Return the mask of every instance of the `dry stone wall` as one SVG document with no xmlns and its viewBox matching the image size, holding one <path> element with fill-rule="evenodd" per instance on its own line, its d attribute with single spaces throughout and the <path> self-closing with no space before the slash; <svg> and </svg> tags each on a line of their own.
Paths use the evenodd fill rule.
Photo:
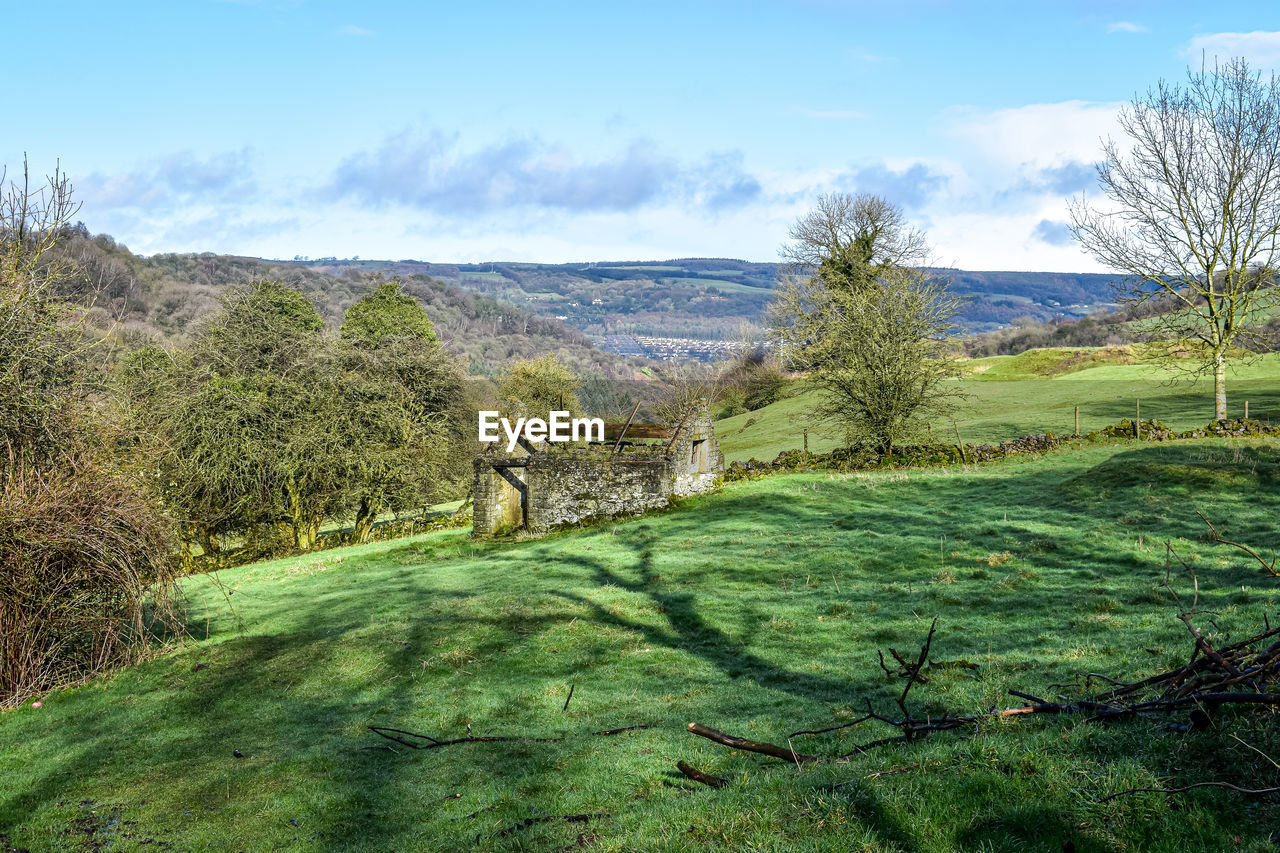
<svg viewBox="0 0 1280 853">
<path fill-rule="evenodd" d="M 473 501 L 473 532 L 490 534 L 520 528 L 523 523 L 522 496 L 518 490 L 511 485 L 494 470 L 491 458 L 478 457 L 474 460 Z M 520 469 L 515 469 L 518 477 Z"/>
<path fill-rule="evenodd" d="M 674 429 L 668 442 L 660 446 L 637 446 L 614 455 L 607 446 L 563 452 L 536 452 L 517 457 L 478 456 L 474 461 L 474 535 L 483 536 L 521 528 L 535 534 L 594 519 L 607 519 L 642 513 L 667 506 L 674 497 L 702 493 L 714 489 L 724 469 L 724 458 L 714 434 L 709 414 L 704 407 Z M 522 481 L 524 495 L 503 476 L 499 470 Z"/>
<path fill-rule="evenodd" d="M 605 519 L 641 513 L 667 506 L 672 492 L 666 485 L 667 464 L 663 457 L 650 459 L 616 459 L 612 461 L 572 459 L 557 459 L 534 462 L 526 470 L 529 499 L 528 532 L 539 533 L 591 519 Z"/>
</svg>

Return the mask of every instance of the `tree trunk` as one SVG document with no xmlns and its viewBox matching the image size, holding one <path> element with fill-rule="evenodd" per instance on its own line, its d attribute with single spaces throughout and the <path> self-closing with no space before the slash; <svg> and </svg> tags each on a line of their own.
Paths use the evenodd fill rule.
<svg viewBox="0 0 1280 853">
<path fill-rule="evenodd" d="M 317 543 L 321 524 L 321 520 L 317 517 L 310 517 L 301 521 L 300 525 L 297 529 L 298 537 L 297 544 L 299 551 L 309 551 L 314 548 Z"/>
<path fill-rule="evenodd" d="M 381 509 L 381 501 L 373 500 L 367 497 L 363 498 L 355 521 L 351 540 L 353 544 L 361 544 L 366 542 Z"/>
<path fill-rule="evenodd" d="M 197 525 L 196 528 L 198 540 L 203 552 L 207 555 L 214 556 L 220 554 L 221 550 L 220 544 L 217 540 L 216 536 L 207 525 Z"/>
<path fill-rule="evenodd" d="M 311 512 L 295 480 L 291 480 L 286 483 L 286 493 L 288 500 L 288 515 L 294 541 L 295 548 L 300 551 L 308 551 L 313 548 L 318 537 L 320 518 Z"/>
<path fill-rule="evenodd" d="M 1226 395 L 1225 360 L 1223 355 L 1220 353 L 1215 356 L 1214 372 L 1215 420 L 1223 420 L 1227 419 Z"/>
</svg>

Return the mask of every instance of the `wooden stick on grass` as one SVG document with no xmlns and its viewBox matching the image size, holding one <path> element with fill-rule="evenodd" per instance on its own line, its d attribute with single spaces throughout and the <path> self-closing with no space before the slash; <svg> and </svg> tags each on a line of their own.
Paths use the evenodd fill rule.
<svg viewBox="0 0 1280 853">
<path fill-rule="evenodd" d="M 801 753 L 797 753 L 793 750 L 773 744 L 736 737 L 692 721 L 686 726 L 689 732 L 728 747 L 770 756 L 784 761 L 802 763 L 821 761 L 822 757 Z"/>
<path fill-rule="evenodd" d="M 679 771 L 688 778 L 695 781 L 713 788 L 721 788 L 726 787 L 730 781 L 724 778 L 707 774 L 681 760 L 677 762 L 676 766 Z"/>
<path fill-rule="evenodd" d="M 573 696 L 576 684 L 571 682 L 571 685 L 569 693 L 563 706 L 562 711 L 566 711 Z"/>
</svg>

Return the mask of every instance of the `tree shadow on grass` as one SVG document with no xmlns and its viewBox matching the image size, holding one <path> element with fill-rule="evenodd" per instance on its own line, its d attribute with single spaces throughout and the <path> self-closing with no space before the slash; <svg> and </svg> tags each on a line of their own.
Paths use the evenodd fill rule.
<svg viewBox="0 0 1280 853">
<path fill-rule="evenodd" d="M 1204 425 L 1213 420 L 1214 402 L 1211 386 L 1191 388 L 1178 384 L 1178 377 L 1174 374 L 1171 387 L 1142 390 L 1129 387 L 1114 395 L 1094 395 L 1091 399 L 1080 404 L 1081 416 L 1088 418 L 1103 418 L 1108 423 L 1116 423 L 1125 418 L 1134 419 L 1140 404 L 1142 419 L 1147 420 L 1161 420 L 1178 429 Z M 1248 399 L 1251 419 L 1280 422 L 1280 390 L 1247 380 L 1235 383 L 1228 380 L 1229 418 L 1243 417 L 1244 400 Z"/>
<path fill-rule="evenodd" d="M 1163 579 L 1162 538 L 1197 539 L 1207 528 L 1197 514 L 1197 493 L 1211 505 L 1227 495 L 1235 502 L 1246 501 L 1264 518 L 1280 510 L 1280 493 L 1275 488 L 1280 465 L 1273 450 L 1263 447 L 1233 448 L 1184 444 L 1143 446 L 1117 454 L 1090 468 L 1046 476 L 1036 465 L 992 470 L 992 483 L 973 477 L 933 477 L 892 484 L 892 488 L 833 500 L 831 490 L 858 491 L 857 482 L 833 483 L 812 497 L 731 493 L 663 516 L 659 533 L 638 522 L 614 539 L 632 555 L 624 566 L 608 566 L 580 551 L 559 553 L 557 560 L 589 574 L 596 588 L 613 587 L 648 600 L 661 621 L 623 616 L 581 594 L 563 590 L 554 593 L 590 609 L 596 622 L 639 633 L 648 641 L 697 657 L 731 678 L 745 677 L 803 700 L 832 705 L 849 704 L 868 690 L 872 699 L 887 699 L 892 690 L 863 678 L 857 681 L 806 672 L 753 651 L 753 642 L 771 619 L 744 594 L 732 633 L 723 611 L 713 618 L 699 602 L 709 596 L 697 586 L 681 590 L 663 576 L 680 552 L 671 543 L 726 527 L 742 529 L 765 523 L 774 531 L 825 531 L 835 539 L 831 547 L 861 559 L 882 560 L 874 531 L 893 532 L 898 541 L 917 539 L 898 557 L 904 566 L 884 569 L 886 582 L 912 580 L 927 586 L 938 565 L 928 562 L 947 541 L 968 538 L 979 555 L 990 548 L 989 560 L 997 567 L 1010 558 L 1028 565 L 1020 575 L 1008 567 L 989 571 L 988 593 L 947 603 L 933 586 L 933 605 L 952 621 L 968 620 L 974 612 L 999 611 L 1001 596 L 1009 603 L 1002 630 L 981 635 L 981 644 L 989 654 L 1025 654 L 1029 632 L 1105 636 L 1110 629 L 1105 621 L 1083 630 L 1090 614 L 1141 601 L 1167 609 L 1172 636 L 1179 637 L 1171 606 L 1153 599 L 1152 589 Z M 772 580 L 780 569 L 804 577 L 810 570 L 803 561 L 781 568 L 778 561 L 727 554 L 704 580 L 720 593 Z M 1154 542 L 1148 557 L 1100 552 L 1088 534 L 1107 526 Z M 1258 580 L 1257 568 L 1238 560 L 1215 572 L 1214 585 L 1224 592 Z M 1082 571 L 1101 583 L 1058 580 Z M 974 638 L 963 647 L 950 646 L 948 653 L 974 654 Z M 1063 531 L 1064 518 L 1079 529 L 1074 534 L 1055 538 L 1055 531 Z M 931 600 L 909 595 L 901 607 L 922 606 Z M 1218 520 L 1225 534 L 1241 522 L 1234 517 Z M 1206 587 L 1204 602 L 1215 604 L 1215 592 Z M 826 592 L 814 595 L 815 604 L 826 603 Z M 868 669 L 875 676 L 874 659 L 867 659 Z M 1150 504 L 1153 491 L 1164 497 Z M 944 518 L 938 507 L 952 508 Z"/>
<path fill-rule="evenodd" d="M 51 805 L 88 789 L 105 769 L 126 782 L 120 797 L 137 797 L 159 785 L 168 814 L 126 803 L 152 822 L 156 837 L 208 838 L 207 847 L 403 848 L 416 837 L 403 812 L 418 809 L 421 823 L 451 828 L 442 849 L 528 815 L 526 802 L 452 805 L 442 798 L 488 777 L 507 792 L 537 787 L 558 772 L 553 747 L 477 743 L 453 748 L 474 752 L 446 763 L 439 752 L 393 754 L 363 730 L 366 722 L 411 724 L 422 697 L 408 681 L 440 639 L 468 636 L 474 656 L 495 658 L 575 619 L 636 633 L 647 643 L 689 655 L 731 680 L 745 677 L 817 715 L 865 696 L 887 703 L 900 684 L 886 685 L 869 653 L 861 675 L 833 675 L 803 670 L 804 661 L 769 653 L 759 641 L 771 618 L 769 585 L 812 570 L 811 562 L 833 553 L 862 561 L 862 590 L 881 588 L 864 576 L 879 571 L 885 584 L 928 579 L 938 531 L 971 536 L 978 551 L 1010 548 L 1045 572 L 1092 560 L 1087 570 L 1116 575 L 1146 571 L 1120 559 L 1101 564 L 1085 538 L 1037 552 L 1030 545 L 1065 519 L 1086 529 L 1112 524 L 1148 492 L 1174 495 L 1168 479 L 1187 494 L 1145 522 L 1159 535 L 1192 537 L 1203 527 L 1190 500 L 1196 492 L 1242 499 L 1256 512 L 1274 516 L 1279 508 L 1274 451 L 1173 444 L 1136 447 L 1088 469 L 992 468 L 990 478 L 932 477 L 873 483 L 814 475 L 786 480 L 764 495 L 743 489 L 692 501 L 664 515 L 566 533 L 543 541 L 489 546 L 467 554 L 478 566 L 473 584 L 450 588 L 435 580 L 429 562 L 441 550 L 415 545 L 389 550 L 377 584 L 352 575 L 320 596 L 279 597 L 246 613 L 246 634 L 225 623 L 220 641 L 187 648 L 48 702 L 49 718 L 21 726 L 38 745 L 29 788 L 0 790 L 0 826 L 14 826 L 35 810 L 54 817 L 76 811 Z M 975 827 L 964 843 L 975 849 L 1013 834 L 1035 844 L 1063 833 L 1053 814 L 996 814 L 990 827 Z M 863 817 L 889 840 L 907 848 L 911 833 L 875 802 Z M 573 661 L 518 662 L 542 683 L 566 683 L 577 671 Z M 581 590 L 614 590 L 648 604 L 642 617 L 618 611 Z M 979 642 L 996 656 L 1023 652 L 1015 620 L 1007 634 L 987 632 Z M 298 793 L 278 791 L 280 765 L 303 795 L 304 814 L 277 813 L 275 803 Z M 520 606 L 489 611 L 468 601 L 505 588 Z M 1035 616 L 1055 625 L 1052 610 L 1070 610 L 1081 591 L 1072 585 Z M 719 689 L 680 706 L 696 713 L 722 710 L 725 698 Z M 899 619 L 920 601 L 883 594 L 885 612 Z M 1220 571 L 1222 581 L 1254 582 L 1257 572 L 1241 563 Z M 793 600 L 829 604 L 830 594 L 798 584 Z M 274 827 L 267 838 L 237 836 L 236 822 L 253 817 L 252 827 Z M 895 531 L 900 555 L 883 555 L 875 531 Z M 945 656 L 972 654 L 977 639 L 960 637 Z M 607 537 L 616 547 L 605 559 L 585 549 Z M 1033 587 L 1007 592 L 1011 608 L 1020 596 L 1052 596 Z M 534 594 L 572 604 L 559 610 L 530 601 Z M 105 688 L 115 699 L 106 709 L 92 697 Z M 459 823 L 430 823 L 456 807 Z M 262 624 L 284 626 L 272 634 L 253 630 Z M 701 563 L 674 565 L 692 551 Z M 519 585 L 504 580 L 511 572 L 525 573 Z M 793 558 L 782 541 L 789 536 L 797 546 Z M 379 621 L 395 616 L 394 632 Z M 478 819 L 465 814 L 493 807 Z M 401 618 L 417 605 L 417 618 Z M 807 538 L 821 543 L 805 552 Z"/>
<path fill-rule="evenodd" d="M 390 849 L 404 846 L 414 824 L 406 825 L 401 809 L 447 808 L 448 779 L 434 779 L 428 765 L 385 749 L 388 744 L 365 731 L 366 721 L 395 724 L 410 711 L 402 675 L 413 672 L 445 631 L 467 629 L 492 637 L 484 652 L 494 654 L 516 635 L 497 613 L 488 618 L 469 616 L 465 626 L 446 620 L 402 620 L 390 637 L 379 637 L 378 613 L 388 594 L 385 586 L 368 585 L 344 591 L 344 602 L 297 600 L 288 605 L 261 607 L 245 619 L 249 632 L 179 649 L 81 689 L 46 698 L 43 713 L 58 721 L 55 733 L 31 719 L 39 769 L 21 790 L 0 784 L 0 826 L 13 827 L 39 809 L 55 821 L 45 837 L 14 838 L 15 843 L 58 846 L 59 814 L 69 823 L 81 809 L 75 803 L 103 772 L 124 783 L 109 804 L 146 823 L 133 834 L 209 849 Z M 516 787 L 530 774 L 550 773 L 553 755 L 520 757 L 527 745 L 485 744 L 485 761 L 497 761 Z M 394 579 L 399 595 L 456 610 L 462 594 L 436 590 L 424 572 Z M 256 625 L 276 623 L 282 610 L 293 610 L 294 624 L 277 633 L 252 633 Z M 288 765 L 294 790 L 280 790 L 279 767 Z M 269 837 L 252 837 L 241 825 L 273 829 Z M 105 689 L 118 699 L 104 709 L 95 697 Z M 281 802 L 294 802 L 297 812 L 276 811 Z M 457 838 L 441 842 L 439 849 L 459 849 Z M 469 826 L 458 836 L 470 839 L 475 833 Z M 375 661 L 372 673 L 358 670 Z M 132 711 L 145 703 L 146 713 Z"/>
</svg>

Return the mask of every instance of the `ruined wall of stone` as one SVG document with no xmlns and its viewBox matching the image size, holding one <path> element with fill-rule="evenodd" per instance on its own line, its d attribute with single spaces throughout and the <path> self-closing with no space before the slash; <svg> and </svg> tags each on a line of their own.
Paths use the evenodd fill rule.
<svg viewBox="0 0 1280 853">
<path fill-rule="evenodd" d="M 492 468 L 491 461 L 483 456 L 474 459 L 473 496 L 473 535 L 487 535 L 506 529 L 519 528 L 523 522 L 520 493 L 505 480 Z M 522 474 L 521 469 L 513 469 L 518 477 Z"/>
<path fill-rule="evenodd" d="M 524 463 L 508 470 L 525 483 L 527 498 L 527 531 L 537 533 L 590 520 L 634 515 L 667 506 L 672 497 L 711 492 L 723 471 L 724 460 L 706 407 L 679 428 L 669 446 L 632 447 L 612 459 L 604 451 L 577 456 L 538 452 L 508 460 Z M 504 459 L 492 455 L 477 457 L 474 463 L 474 534 L 487 535 L 522 526 L 524 519 L 520 492 L 507 483 L 492 467 Z"/>
<path fill-rule="evenodd" d="M 673 495 L 682 496 L 710 491 L 715 487 L 716 481 L 723 472 L 724 457 L 716 438 L 710 417 L 704 410 L 700 416 L 694 418 L 681 430 L 669 453 L 669 475 Z"/>
<path fill-rule="evenodd" d="M 529 493 L 528 526 L 530 532 L 538 533 L 592 519 L 610 518 L 641 513 L 668 505 L 672 493 L 666 460 L 661 455 L 645 459 L 618 459 L 611 461 L 595 459 L 547 459 L 534 462 L 525 470 Z"/>
</svg>

